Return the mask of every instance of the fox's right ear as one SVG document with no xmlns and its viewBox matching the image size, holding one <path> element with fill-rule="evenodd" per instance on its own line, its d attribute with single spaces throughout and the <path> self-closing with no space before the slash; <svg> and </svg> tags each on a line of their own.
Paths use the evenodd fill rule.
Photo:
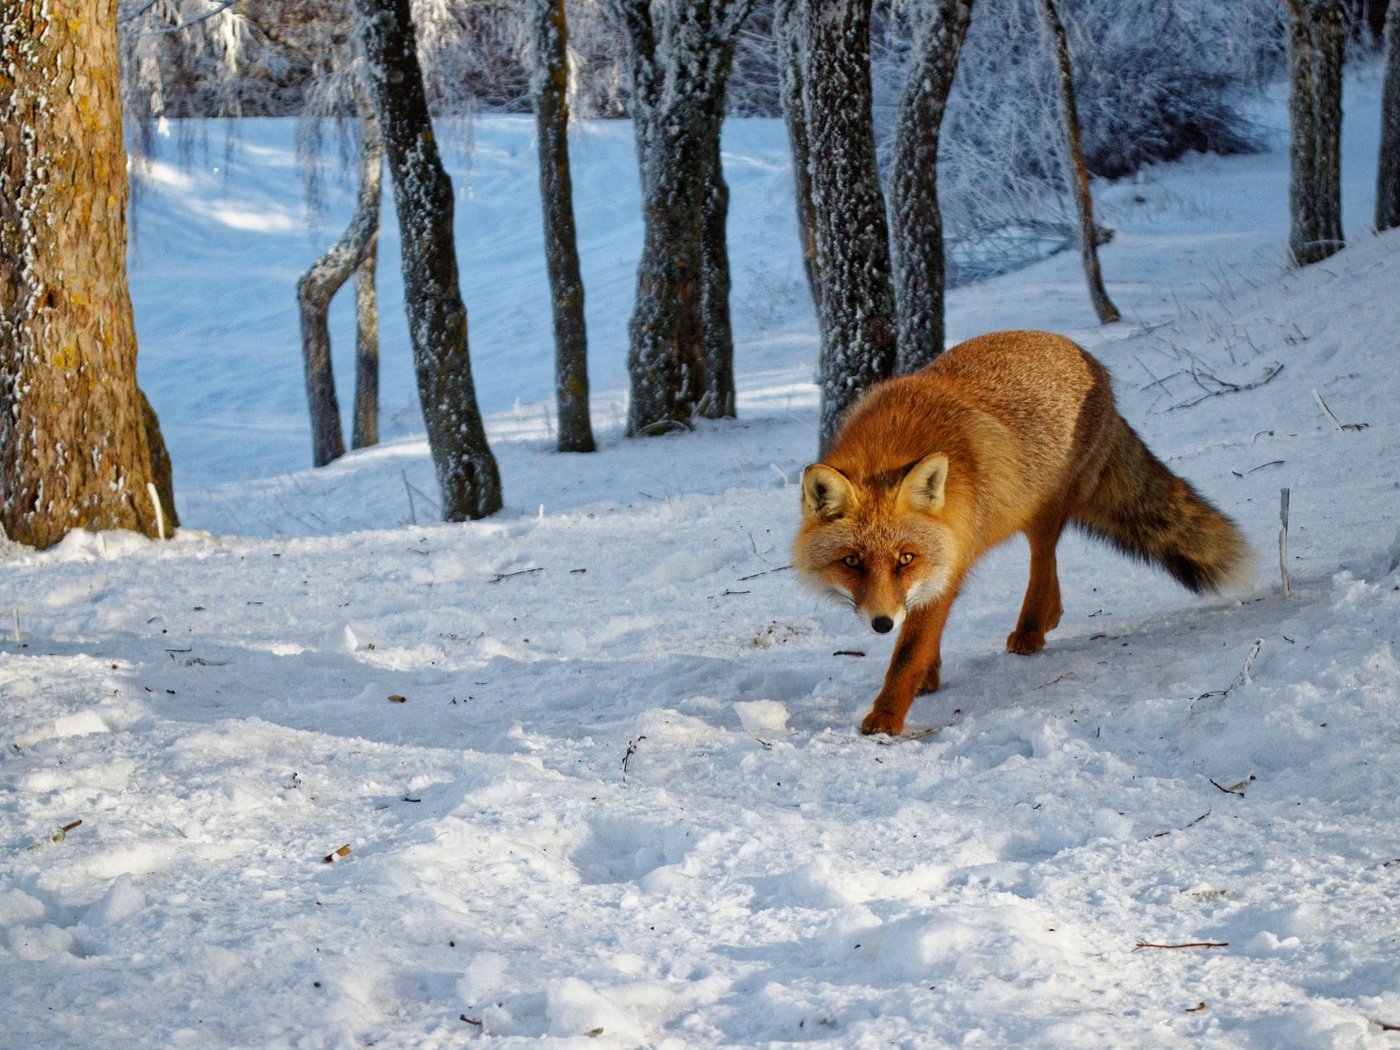
<svg viewBox="0 0 1400 1050">
<path fill-rule="evenodd" d="M 857 499 L 855 488 L 840 471 L 821 463 L 816 463 L 808 466 L 804 471 L 802 479 L 804 514 L 830 521 L 838 519 L 853 509 Z"/>
</svg>

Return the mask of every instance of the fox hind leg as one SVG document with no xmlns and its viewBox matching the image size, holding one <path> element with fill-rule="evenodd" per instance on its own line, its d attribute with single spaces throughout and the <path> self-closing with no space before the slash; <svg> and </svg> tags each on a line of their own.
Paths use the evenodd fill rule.
<svg viewBox="0 0 1400 1050">
<path fill-rule="evenodd" d="M 1045 646 L 1045 634 L 1058 625 L 1063 612 L 1057 571 L 1056 548 L 1068 518 L 1062 513 L 1033 523 L 1026 530 L 1030 548 L 1030 567 L 1029 582 L 1015 630 L 1007 638 L 1006 647 L 1009 652 L 1026 655 L 1039 651 Z"/>
</svg>

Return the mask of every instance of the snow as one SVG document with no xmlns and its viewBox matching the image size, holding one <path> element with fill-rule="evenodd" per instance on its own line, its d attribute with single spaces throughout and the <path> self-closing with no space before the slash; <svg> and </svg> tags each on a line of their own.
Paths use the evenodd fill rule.
<svg viewBox="0 0 1400 1050">
<path fill-rule="evenodd" d="M 815 336 L 796 248 L 782 126 L 740 121 L 728 129 L 741 418 L 662 439 L 623 439 L 624 336 L 640 236 L 630 128 L 591 124 L 573 143 L 600 453 L 556 455 L 548 433 L 552 352 L 528 120 L 479 119 L 470 164 L 452 154 L 475 376 L 505 485 L 506 510 L 468 526 L 432 523 L 433 473 L 416 411 L 394 266 L 382 267 L 387 443 L 311 472 L 292 283 L 352 209 L 352 187 L 333 189 L 319 238 L 281 228 L 296 211 L 291 127 L 251 121 L 242 153 L 144 188 L 132 271 L 144 377 L 172 447 L 183 528 L 163 545 L 128 534 L 75 534 L 46 554 L 9 546 L 1 563 L 0 964 L 5 1046 L 704 1046 L 1395 1047 L 1400 1014 L 1400 835 L 1395 804 L 1400 722 L 1400 375 L 1394 367 L 1400 234 L 1368 235 L 1379 87 L 1372 74 L 1348 82 L 1345 170 L 1351 248 L 1302 273 L 1284 268 L 1287 180 L 1280 100 L 1263 110 L 1275 148 L 1257 157 L 1194 157 L 1097 190 L 1099 211 L 1119 232 L 1101 255 L 1109 290 L 1128 321 L 1096 329 L 1073 252 L 950 295 L 949 335 L 1031 325 L 1073 334 L 1113 370 L 1124 412 L 1158 454 L 1238 520 L 1260 552 L 1248 592 L 1203 600 L 1102 548 L 1071 538 L 1060 549 L 1066 615 L 1041 655 L 1004 654 L 1026 575 L 1022 542 L 984 561 L 954 612 L 944 641 L 943 691 L 916 701 L 907 735 L 889 742 L 856 734 L 892 646 L 784 572 L 798 511 L 798 474 L 816 446 Z M 1280 488 L 1291 489 L 1290 598 L 1282 597 L 1276 556 Z M 338 356 L 350 349 L 348 309 L 336 334 Z"/>
</svg>

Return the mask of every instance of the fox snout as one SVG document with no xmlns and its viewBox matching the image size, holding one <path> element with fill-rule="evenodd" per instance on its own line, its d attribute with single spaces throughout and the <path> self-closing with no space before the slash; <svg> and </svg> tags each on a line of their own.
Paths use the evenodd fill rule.
<svg viewBox="0 0 1400 1050">
<path fill-rule="evenodd" d="M 893 628 L 894 622 L 891 617 L 883 615 L 875 616 L 871 621 L 871 626 L 874 631 L 881 634 L 889 633 Z"/>
</svg>

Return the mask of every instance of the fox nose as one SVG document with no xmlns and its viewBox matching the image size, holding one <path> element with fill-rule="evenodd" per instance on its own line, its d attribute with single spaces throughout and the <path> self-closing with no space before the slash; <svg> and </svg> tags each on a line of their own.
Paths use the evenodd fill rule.
<svg viewBox="0 0 1400 1050">
<path fill-rule="evenodd" d="M 894 625 L 892 618 L 882 615 L 876 617 L 871 620 L 871 626 L 874 631 L 882 634 L 890 632 Z"/>
</svg>

